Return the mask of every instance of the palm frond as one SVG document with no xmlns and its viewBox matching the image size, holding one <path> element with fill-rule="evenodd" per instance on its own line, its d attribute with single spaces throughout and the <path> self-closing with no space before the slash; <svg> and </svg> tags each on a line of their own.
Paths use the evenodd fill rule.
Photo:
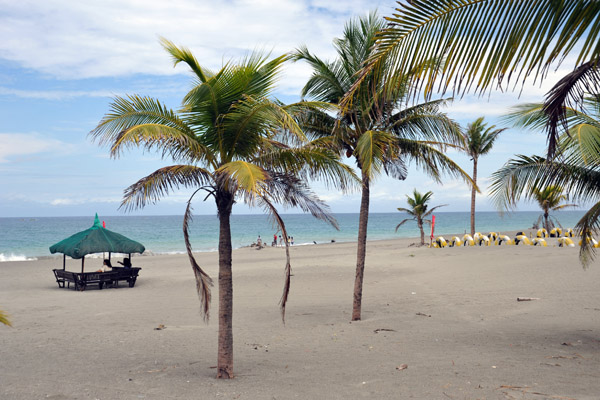
<svg viewBox="0 0 600 400">
<path fill-rule="evenodd" d="M 474 183 L 471 178 L 464 170 L 442 151 L 439 150 L 429 143 L 425 142 L 410 140 L 398 139 L 398 145 L 402 157 L 407 160 L 414 162 L 417 167 L 421 169 L 432 178 L 438 182 L 441 182 L 441 175 L 446 174 L 452 177 L 460 178 L 473 187 Z"/>
<path fill-rule="evenodd" d="M 582 242 L 579 255 L 582 264 L 586 269 L 591 263 L 595 256 L 596 250 L 587 240 L 588 237 L 592 237 L 593 233 L 600 232 L 600 202 L 598 202 L 589 209 L 575 226 L 575 231 L 581 232 Z"/>
<path fill-rule="evenodd" d="M 280 300 L 280 310 L 283 323 L 285 324 L 285 312 L 291 284 L 291 259 L 289 249 L 289 241 L 287 240 L 288 236 L 284 221 L 279 214 L 274 206 L 266 197 L 260 196 L 260 201 L 265 209 L 267 209 L 271 216 L 275 221 L 282 233 L 282 236 L 287 239 L 284 240 L 286 253 L 286 263 L 284 271 L 284 286 L 282 296 Z"/>
<path fill-rule="evenodd" d="M 200 66 L 196 59 L 193 55 L 190 50 L 184 47 L 178 47 L 172 42 L 162 37 L 161 36 L 160 41 L 162 46 L 167 52 L 171 54 L 175 66 L 180 62 L 185 62 L 190 68 L 197 76 L 202 82 L 205 82 L 214 75 Z"/>
<path fill-rule="evenodd" d="M 213 280 L 198 264 L 193 254 L 189 234 L 189 225 L 193 220 L 191 202 L 194 196 L 200 189 L 198 189 L 189 198 L 183 220 L 183 232 L 186 249 L 196 280 L 196 287 L 201 305 L 201 313 L 204 321 L 208 322 L 210 315 L 211 292 L 211 288 L 213 285 Z"/>
<path fill-rule="evenodd" d="M 423 217 L 429 216 L 430 215 L 437 209 L 441 207 L 448 206 L 448 204 L 442 204 L 444 205 L 440 205 L 430 208 L 425 214 L 424 212 Z"/>
<path fill-rule="evenodd" d="M 337 153 L 327 148 L 315 146 L 312 142 L 302 147 L 296 148 L 273 149 L 266 151 L 254 160 L 257 164 L 269 169 L 296 175 L 300 178 L 305 179 L 318 180 L 324 182 L 327 187 L 331 187 L 338 188 L 344 191 L 355 190 L 358 186 L 359 180 L 352 168 L 341 162 Z"/>
<path fill-rule="evenodd" d="M 225 177 L 229 183 L 230 186 L 236 187 L 237 190 L 241 190 L 248 194 L 251 198 L 263 192 L 265 183 L 269 177 L 267 172 L 257 165 L 246 161 L 239 160 L 230 162 L 221 166 L 216 172 L 217 175 Z"/>
<path fill-rule="evenodd" d="M 598 59 L 600 52 L 597 33 L 600 22 L 600 3 L 592 1 L 547 1 L 543 0 L 521 1 L 491 0 L 448 0 L 432 2 L 423 0 L 399 2 L 394 15 L 387 18 L 389 25 L 379 36 L 376 48 L 370 60 L 346 98 L 346 103 L 371 70 L 385 59 L 390 59 L 395 68 L 390 71 L 390 75 L 402 74 L 413 69 L 424 60 L 445 58 L 438 71 L 430 70 L 424 83 L 438 81 L 441 92 L 450 87 L 459 95 L 473 88 L 477 92 L 484 92 L 495 86 L 507 85 L 513 80 L 524 81 L 530 76 L 543 79 L 551 64 L 560 62 L 574 49 L 580 49 L 577 64 Z"/>
<path fill-rule="evenodd" d="M 96 128 L 89 133 L 93 140 L 98 140 L 99 144 L 111 146 L 111 156 L 118 158 L 124 148 L 143 146 L 147 150 L 157 149 L 162 152 L 162 156 L 169 155 L 174 159 L 201 160 L 209 158 L 207 149 L 198 142 L 192 129 L 174 112 L 155 99 L 133 95 L 126 98 L 116 97 L 111 104 L 109 113 L 106 114 Z"/>
<path fill-rule="evenodd" d="M 396 138 L 388 132 L 374 131 L 368 131 L 361 134 L 356 144 L 355 155 L 359 161 L 363 173 L 370 179 L 381 172 L 384 162 L 385 155 L 389 150 L 396 149 Z M 394 153 L 391 158 L 397 158 Z"/>
<path fill-rule="evenodd" d="M 401 226 L 408 221 L 416 221 L 416 218 L 408 218 L 410 219 L 406 219 L 402 221 L 396 226 L 395 231 L 396 233 L 400 226 Z"/>
<path fill-rule="evenodd" d="M 543 109 L 544 114 L 547 115 L 548 123 L 545 128 L 546 128 L 548 139 L 548 157 L 549 159 L 554 155 L 558 139 L 560 134 L 559 129 L 560 124 L 565 131 L 568 126 L 566 108 L 575 108 L 583 103 L 585 96 L 590 93 L 598 93 L 600 86 L 600 57 L 596 54 L 596 58 L 581 65 L 572 72 L 563 77 L 557 84 L 553 86 L 546 96 Z"/>
<path fill-rule="evenodd" d="M 124 197 L 120 207 L 129 210 L 138 208 L 142 208 L 147 204 L 154 204 L 162 197 L 167 195 L 175 189 L 184 188 L 197 188 L 206 185 L 210 185 L 214 179 L 213 175 L 205 169 L 189 165 L 175 165 L 161 168 L 130 186 L 124 192 Z"/>
<path fill-rule="evenodd" d="M 12 326 L 12 325 L 7 315 L 4 311 L 0 310 L 0 323 L 1 323 L 8 326 Z"/>
<path fill-rule="evenodd" d="M 492 174 L 492 183 L 490 187 L 491 198 L 499 209 L 512 209 L 521 198 L 530 199 L 536 188 L 542 188 L 552 185 L 560 186 L 565 191 L 569 193 L 571 198 L 585 202 L 600 197 L 600 172 L 583 166 L 574 165 L 569 163 L 549 162 L 544 158 L 537 156 L 529 156 L 519 155 L 515 159 L 511 159 L 505 166 Z"/>
<path fill-rule="evenodd" d="M 285 207 L 298 207 L 305 212 L 309 213 L 314 217 L 331 225 L 335 228 L 339 229 L 337 222 L 331 213 L 329 206 L 314 193 L 310 189 L 305 181 L 292 174 L 269 171 L 269 178 L 265 183 L 265 192 L 261 194 L 261 198 L 269 198 L 271 203 L 277 204 L 281 204 Z"/>
</svg>

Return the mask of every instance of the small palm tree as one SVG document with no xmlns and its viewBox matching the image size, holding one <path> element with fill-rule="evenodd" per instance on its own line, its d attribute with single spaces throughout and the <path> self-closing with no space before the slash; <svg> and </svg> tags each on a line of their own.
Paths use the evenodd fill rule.
<svg viewBox="0 0 600 400">
<path fill-rule="evenodd" d="M 563 201 L 568 200 L 568 196 L 564 194 L 562 188 L 557 185 L 550 185 L 540 189 L 535 187 L 532 192 L 532 197 L 539 205 L 543 212 L 536 223 L 538 227 L 543 218 L 543 226 L 548 232 L 555 227 L 552 218 L 562 229 L 562 226 L 556 217 L 550 215 L 550 211 L 555 211 L 570 207 L 577 207 L 577 204 L 561 204 Z"/>
<path fill-rule="evenodd" d="M 431 220 L 426 219 L 435 209 L 448 205 L 446 204 L 436 206 L 428 210 L 428 203 L 434 193 L 430 191 L 424 194 L 422 194 L 415 189 L 414 189 L 412 198 L 408 195 L 406 195 L 408 204 L 409 204 L 410 208 L 398 208 L 398 211 L 407 213 L 413 217 L 405 219 L 397 225 L 395 231 L 401 226 L 408 221 L 416 221 L 418 228 L 419 226 L 421 241 L 421 245 L 425 245 L 425 239 L 423 227 L 424 223 L 431 225 Z"/>
<path fill-rule="evenodd" d="M 232 250 L 230 220 L 233 204 L 240 200 L 251 206 L 258 206 L 271 215 L 286 238 L 285 226 L 274 205 L 295 206 L 336 226 L 328 208 L 304 183 L 304 178 L 324 177 L 327 182 L 344 189 L 356 178 L 350 168 L 339 161 L 339 154 L 310 144 L 295 120 L 296 114 L 324 104 L 307 102 L 285 105 L 269 98 L 282 65 L 289 58 L 285 55 L 269 60 L 259 54 L 252 54 L 239 64 L 229 63 L 215 73 L 200 65 L 190 51 L 163 39 L 161 44 L 171 55 L 176 65 L 181 62 L 188 65 L 197 80 L 184 98 L 179 112 L 172 111 L 155 99 L 136 96 L 115 99 L 109 112 L 90 134 L 102 144 L 110 144 L 112 156 L 116 158 L 127 147 L 142 147 L 147 150 L 158 150 L 164 158 L 170 158 L 179 164 L 161 168 L 126 189 L 122 208 L 141 208 L 150 203 L 154 203 L 174 190 L 182 188 L 195 189 L 187 204 L 183 224 L 186 247 L 195 278 L 204 318 L 208 320 L 212 281 L 194 259 L 187 227 L 192 217 L 192 198 L 202 189 L 215 200 L 219 224 L 218 254 L 219 258 L 219 322 L 217 378 L 233 378 L 233 340 L 232 319 L 233 305 Z M 286 245 L 285 284 L 280 304 L 283 318 L 290 284 L 290 260 Z"/>
<path fill-rule="evenodd" d="M 7 315 L 1 310 L 0 311 L 0 323 L 2 323 L 8 326 L 12 326 L 9 320 Z"/>
<path fill-rule="evenodd" d="M 473 170 L 472 179 L 475 184 L 477 183 L 477 174 L 479 157 L 488 153 L 492 148 L 500 133 L 507 128 L 495 129 L 494 125 L 487 127 L 487 124 L 483 122 L 484 117 L 480 117 L 468 125 L 466 130 L 463 134 L 464 140 L 464 144 L 460 147 L 462 151 L 469 155 L 473 163 Z M 475 234 L 475 217 L 476 187 L 473 185 L 471 192 L 471 235 Z"/>
</svg>

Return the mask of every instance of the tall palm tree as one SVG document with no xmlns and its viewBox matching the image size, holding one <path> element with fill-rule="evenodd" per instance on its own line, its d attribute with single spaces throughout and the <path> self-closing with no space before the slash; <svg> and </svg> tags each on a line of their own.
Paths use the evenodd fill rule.
<svg viewBox="0 0 600 400">
<path fill-rule="evenodd" d="M 195 75 L 194 85 L 186 95 L 178 112 L 170 110 L 156 99 L 134 96 L 114 98 L 110 111 L 90 134 L 102 144 L 109 144 L 111 155 L 116 158 L 128 147 L 141 147 L 147 150 L 155 150 L 178 164 L 161 168 L 125 189 L 122 205 L 126 209 L 143 207 L 181 188 L 195 189 L 188 202 L 184 217 L 183 228 L 187 251 L 194 272 L 204 318 L 208 319 L 212 280 L 197 263 L 193 255 L 187 229 L 192 215 L 192 198 L 202 189 L 215 200 L 219 222 L 219 326 L 217 378 L 233 378 L 233 344 L 232 321 L 233 304 L 232 281 L 232 250 L 230 220 L 233 204 L 237 201 L 263 208 L 279 226 L 283 234 L 287 236 L 283 220 L 274 207 L 276 203 L 299 207 L 315 216 L 335 225 L 326 205 L 308 188 L 303 179 L 321 177 L 327 182 L 345 189 L 355 177 L 352 171 L 340 162 L 337 154 L 309 143 L 293 117 L 298 113 L 324 105 L 311 103 L 285 105 L 269 98 L 281 67 L 289 56 L 281 56 L 270 60 L 257 53 L 251 54 L 239 64 L 229 63 L 215 73 L 200 65 L 189 50 L 162 39 L 161 43 L 176 64 L 184 62 Z M 290 283 L 290 259 L 287 251 L 285 286 L 280 305 L 283 319 Z"/>
<path fill-rule="evenodd" d="M 489 153 L 500 133 L 507 128 L 495 129 L 494 125 L 488 127 L 484 122 L 484 117 L 480 117 L 468 125 L 466 130 L 463 134 L 464 138 L 464 145 L 460 147 L 462 151 L 469 155 L 473 163 L 473 172 L 471 177 L 474 183 L 477 184 L 477 174 L 479 157 Z M 474 186 L 471 191 L 471 235 L 475 234 L 475 219 L 476 187 Z"/>
<path fill-rule="evenodd" d="M 567 131 L 562 134 L 557 144 L 557 157 L 551 160 L 538 156 L 529 156 L 519 155 L 493 174 L 490 194 L 499 208 L 512 209 L 521 198 L 532 199 L 534 192 L 554 185 L 569 193 L 571 199 L 594 203 L 577 224 L 576 228 L 584 237 L 600 231 L 600 96 L 587 96 L 584 101 L 585 108 L 590 114 L 585 114 L 573 109 L 565 110 L 567 125 Z M 542 110 L 542 104 L 528 104 L 517 107 L 507 119 L 517 125 L 536 129 L 547 124 L 547 116 Z M 585 268 L 591 262 L 594 249 L 589 246 L 587 242 L 583 241 L 580 254 L 580 258 Z"/>
<path fill-rule="evenodd" d="M 543 80 L 552 66 L 558 66 L 571 55 L 576 56 L 575 68 L 562 78 L 546 95 L 544 109 L 548 122 L 545 128 L 549 139 L 548 155 L 553 155 L 560 125 L 565 119 L 565 107 L 576 108 L 582 106 L 585 94 L 599 91 L 600 81 L 600 2 L 589 0 L 451 0 L 435 1 L 415 0 L 398 2 L 395 14 L 385 18 L 390 22 L 378 37 L 375 51 L 343 103 L 344 109 L 350 105 L 352 94 L 384 59 L 391 59 L 392 66 L 387 71 L 388 78 L 416 70 L 421 87 L 430 95 L 435 88 L 443 93 L 450 87 L 458 95 L 471 90 L 483 94 L 495 88 L 509 88 L 512 82 L 524 82 L 528 79 Z M 422 62 L 434 59 L 439 60 L 438 69 L 425 69 Z"/>
<path fill-rule="evenodd" d="M 365 86 L 354 93 L 351 106 L 337 118 L 326 113 L 312 112 L 305 119 L 306 131 L 314 136 L 322 145 L 353 158 L 357 168 L 361 174 L 362 189 L 360 209 L 356 268 L 352 317 L 353 321 L 361 319 L 362 292 L 364 272 L 371 182 L 382 172 L 401 180 L 405 179 L 407 172 L 407 163 L 412 161 L 439 182 L 441 173 L 445 172 L 455 176 L 460 176 L 470 182 L 469 176 L 441 150 L 447 142 L 456 145 L 462 141 L 458 126 L 438 109 L 445 100 L 436 100 L 408 106 L 406 101 L 412 87 L 407 76 L 400 75 L 393 77 L 393 90 L 383 90 L 388 83 L 382 79 L 388 75 L 389 64 L 384 62 L 368 75 Z M 297 52 L 294 58 L 308 62 L 313 69 L 313 73 L 302 92 L 302 96 L 337 105 L 354 83 L 366 60 L 371 57 L 371 50 L 377 34 L 385 25 L 384 21 L 373 13 L 365 17 L 349 21 L 345 26 L 343 37 L 334 41 L 337 58 L 333 61 L 323 60 L 302 47 Z"/>
<path fill-rule="evenodd" d="M 410 208 L 398 208 L 398 211 L 407 213 L 413 217 L 405 219 L 397 225 L 395 231 L 401 226 L 408 221 L 415 221 L 420 231 L 421 245 L 425 245 L 425 236 L 423 228 L 424 223 L 431 225 L 431 220 L 425 218 L 432 214 L 434 210 L 440 207 L 446 206 L 446 204 L 436 206 L 428 210 L 428 203 L 434 192 L 429 191 L 423 195 L 414 188 L 412 199 L 409 195 L 406 195 L 408 204 L 409 204 Z"/>
<path fill-rule="evenodd" d="M 11 324 L 9 320 L 7 315 L 1 310 L 0 311 L 0 323 L 7 325 L 7 326 L 11 326 Z"/>
<path fill-rule="evenodd" d="M 556 217 L 550 215 L 550 211 L 556 211 L 570 207 L 577 207 L 577 204 L 560 204 L 569 198 L 564 194 L 561 187 L 557 185 L 550 185 L 543 188 L 533 188 L 532 193 L 532 197 L 539 205 L 543 212 L 537 221 L 536 225 L 539 225 L 543 218 L 543 227 L 549 232 L 554 226 L 552 219 L 561 227 L 560 223 Z"/>
</svg>

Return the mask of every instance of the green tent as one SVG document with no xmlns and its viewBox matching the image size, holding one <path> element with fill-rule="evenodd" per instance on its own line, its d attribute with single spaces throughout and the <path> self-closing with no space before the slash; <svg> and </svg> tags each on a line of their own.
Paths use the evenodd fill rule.
<svg viewBox="0 0 600 400">
<path fill-rule="evenodd" d="M 96 214 L 94 223 L 91 228 L 75 234 L 51 246 L 49 249 L 52 254 L 57 253 L 62 253 L 76 259 L 82 259 L 82 273 L 83 271 L 83 258 L 88 254 L 107 252 L 112 253 L 122 253 L 126 254 L 137 253 L 142 253 L 146 250 L 143 245 L 124 236 L 106 229 L 101 224 L 97 214 Z"/>
</svg>

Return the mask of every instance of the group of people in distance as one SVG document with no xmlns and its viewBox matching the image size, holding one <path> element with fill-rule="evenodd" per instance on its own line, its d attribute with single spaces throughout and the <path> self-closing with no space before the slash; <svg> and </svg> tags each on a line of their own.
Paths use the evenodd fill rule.
<svg viewBox="0 0 600 400">
<path fill-rule="evenodd" d="M 282 247 L 284 244 L 283 240 L 285 239 L 280 235 L 274 234 L 273 236 L 273 240 L 271 244 L 272 247 Z M 294 245 L 294 240 L 293 236 L 287 236 L 287 241 L 289 245 Z M 257 239 L 256 245 L 262 248 L 263 244 L 260 234 Z"/>
<path fill-rule="evenodd" d="M 271 244 L 272 247 L 279 246 L 277 247 L 282 247 L 284 244 L 283 240 L 285 239 L 280 235 L 274 234 L 273 236 L 273 240 Z M 294 244 L 294 240 L 293 236 L 288 236 L 287 239 L 287 241 L 289 245 L 293 245 Z"/>
</svg>

